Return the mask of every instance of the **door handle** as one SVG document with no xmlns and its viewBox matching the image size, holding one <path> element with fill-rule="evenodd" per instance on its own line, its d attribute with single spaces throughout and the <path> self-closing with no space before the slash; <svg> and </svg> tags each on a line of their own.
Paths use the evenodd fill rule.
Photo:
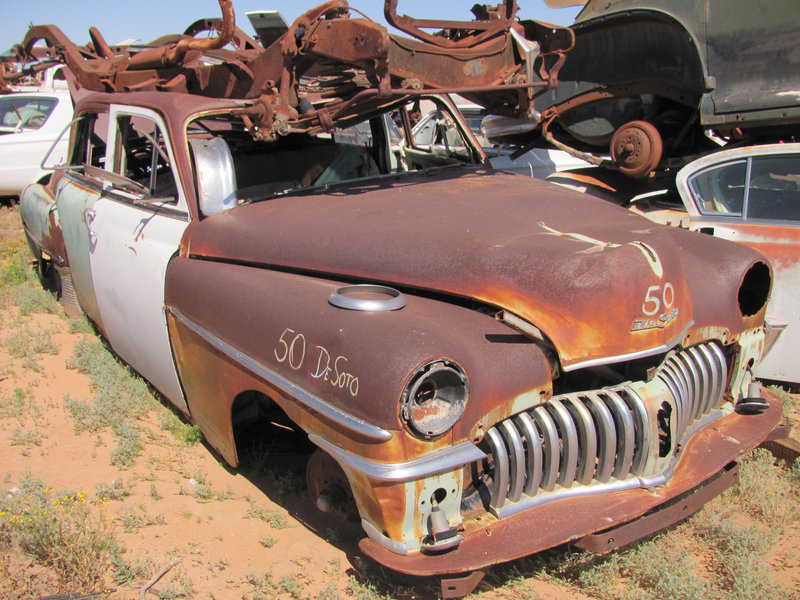
<svg viewBox="0 0 800 600">
<path fill-rule="evenodd" d="M 93 209 L 85 209 L 83 213 L 84 221 L 88 231 L 90 243 L 95 244 L 97 237 L 96 233 L 92 230 L 92 224 L 95 218 L 96 214 Z"/>
</svg>

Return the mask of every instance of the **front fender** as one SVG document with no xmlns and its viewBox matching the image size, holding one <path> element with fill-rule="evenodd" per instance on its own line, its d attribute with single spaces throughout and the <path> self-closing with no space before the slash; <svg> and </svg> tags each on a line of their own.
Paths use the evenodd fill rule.
<svg viewBox="0 0 800 600">
<path fill-rule="evenodd" d="M 497 420 L 546 400 L 551 394 L 551 367 L 542 348 L 488 315 L 438 299 L 406 294 L 406 307 L 391 311 L 365 311 L 340 309 L 328 303 L 330 295 L 343 284 L 315 277 L 214 261 L 175 258 L 167 268 L 166 301 L 176 362 L 192 416 L 224 456 L 232 456 L 231 406 L 235 397 L 248 390 L 259 391 L 276 401 L 293 421 L 310 433 L 317 434 L 353 452 L 380 460 L 404 462 L 466 440 L 473 441 Z M 423 440 L 411 435 L 400 416 L 400 397 L 414 374 L 428 363 L 443 359 L 459 364 L 469 382 L 469 398 L 461 418 L 451 430 L 433 440 Z"/>
</svg>

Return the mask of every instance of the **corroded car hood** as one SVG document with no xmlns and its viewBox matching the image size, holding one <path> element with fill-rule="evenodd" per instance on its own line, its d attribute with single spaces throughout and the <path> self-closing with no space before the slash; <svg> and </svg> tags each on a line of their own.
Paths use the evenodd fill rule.
<svg viewBox="0 0 800 600">
<path fill-rule="evenodd" d="M 523 176 L 485 171 L 444 170 L 440 172 L 362 182 L 321 192 L 277 198 L 233 209 L 189 226 L 181 252 L 189 255 L 292 270 L 336 279 L 377 282 L 474 299 L 511 312 L 537 326 L 553 342 L 565 370 L 670 346 L 697 328 L 735 335 L 746 325 L 735 300 L 744 272 L 761 256 L 745 248 L 681 230 L 661 226 L 603 201 Z"/>
</svg>

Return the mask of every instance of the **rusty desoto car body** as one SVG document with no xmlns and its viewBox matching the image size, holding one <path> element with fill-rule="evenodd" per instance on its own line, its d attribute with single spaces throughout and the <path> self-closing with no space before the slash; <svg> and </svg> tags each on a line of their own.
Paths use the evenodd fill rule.
<svg viewBox="0 0 800 600">
<path fill-rule="evenodd" d="M 734 141 L 755 144 L 797 140 L 800 133 L 800 80 L 800 55 L 797 50 L 800 5 L 794 0 L 772 0 L 760 4 L 745 0 L 589 0 L 571 25 L 577 39 L 559 76 L 559 86 L 543 96 L 539 104 L 543 133 L 557 143 L 592 152 L 597 158 L 610 152 L 609 164 L 626 174 L 638 177 L 680 166 L 718 147 L 706 134 L 721 141 Z M 545 0 L 552 4 L 583 4 L 572 0 Z"/>
<path fill-rule="evenodd" d="M 453 89 L 501 112 L 530 112 L 537 94 L 551 85 L 569 34 L 513 21 L 513 1 L 490 10 L 491 21 L 443 24 L 448 34 L 418 41 L 391 36 L 368 20 L 347 18 L 346 4 L 338 1 L 308 12 L 264 50 L 226 19 L 192 28 L 164 46 L 131 51 L 106 47 L 95 30 L 93 48 L 71 46 L 52 28 L 33 28 L 20 52 L 36 38 L 46 39 L 90 90 L 77 105 L 68 165 L 59 168 L 48 187 L 31 185 L 20 200 L 24 225 L 37 257 L 62 277 L 65 303 L 86 313 L 120 355 L 190 419 L 231 466 L 239 463 L 239 428 L 262 418 L 305 432 L 317 449 L 308 462 L 309 491 L 322 510 L 354 515 L 363 525 L 362 551 L 392 569 L 418 575 L 465 573 L 572 540 L 604 550 L 680 519 L 666 507 L 679 500 L 678 515 L 732 483 L 735 459 L 767 437 L 780 417 L 780 402 L 750 381 L 764 344 L 764 313 L 771 286 L 771 268 L 763 256 L 746 247 L 651 222 L 631 212 L 541 181 L 486 169 L 480 147 L 450 100 L 429 90 Z M 424 96 L 438 103 L 461 135 L 440 146 L 393 148 L 386 131 L 398 121 L 410 140 L 409 110 Z M 530 70 L 526 63 L 549 45 L 554 54 Z M 191 31 L 219 27 L 221 38 L 195 39 Z M 390 0 L 387 14 L 413 33 L 417 24 L 398 18 Z M 485 74 L 482 65 L 500 59 L 507 66 Z M 624 528 L 609 536 L 592 534 L 619 525 Z"/>
<path fill-rule="evenodd" d="M 747 245 L 764 254 L 770 261 L 774 270 L 774 284 L 767 310 L 767 345 L 764 358 L 754 371 L 757 377 L 800 384 L 800 364 L 797 353 L 800 342 L 800 312 L 796 299 L 800 283 L 800 144 L 776 144 L 770 145 L 738 147 L 720 151 L 692 162 L 679 171 L 676 178 L 677 203 L 671 194 L 645 196 L 631 201 L 631 209 L 655 221 L 689 229 Z"/>
</svg>

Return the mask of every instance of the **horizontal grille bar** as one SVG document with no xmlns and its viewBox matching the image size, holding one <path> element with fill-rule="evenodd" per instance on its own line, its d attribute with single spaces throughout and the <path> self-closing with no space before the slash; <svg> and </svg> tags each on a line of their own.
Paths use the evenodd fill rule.
<svg viewBox="0 0 800 600">
<path fill-rule="evenodd" d="M 500 513 L 507 502 L 516 503 L 539 494 L 577 486 L 605 484 L 658 475 L 645 471 L 659 455 L 661 441 L 651 432 L 668 426 L 670 440 L 680 441 L 694 422 L 718 408 L 723 402 L 727 365 L 721 349 L 715 343 L 705 343 L 668 355 L 656 371 L 655 376 L 669 391 L 672 415 L 653 428 L 651 421 L 657 418 L 658 405 L 649 410 L 646 401 L 633 389 L 643 389 L 629 383 L 591 391 L 559 395 L 541 405 L 504 420 L 488 430 L 486 440 L 488 445 L 493 484 L 489 507 Z"/>
</svg>

